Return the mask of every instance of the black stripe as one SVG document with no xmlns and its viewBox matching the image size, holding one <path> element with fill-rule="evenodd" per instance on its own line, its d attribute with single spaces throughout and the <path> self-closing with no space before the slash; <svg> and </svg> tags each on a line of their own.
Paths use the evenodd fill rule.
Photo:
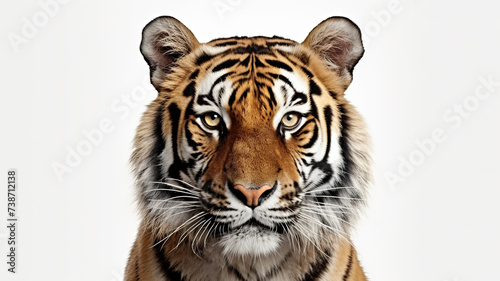
<svg viewBox="0 0 500 281">
<path fill-rule="evenodd" d="M 216 72 L 223 69 L 228 68 L 232 66 L 233 66 L 241 60 L 238 59 L 232 59 L 223 62 L 213 68 L 212 72 Z"/>
<path fill-rule="evenodd" d="M 351 245 L 351 248 L 349 256 L 348 264 L 346 269 L 342 280 L 345 281 L 347 281 L 350 275 L 351 269 L 352 269 L 353 255 L 353 249 Z"/>
<path fill-rule="evenodd" d="M 190 124 L 192 124 L 197 127 L 198 127 L 199 131 L 203 132 L 204 136 L 208 138 L 212 137 L 212 134 L 204 131 L 197 122 L 190 120 L 190 116 L 196 115 L 195 114 L 192 109 L 193 107 L 193 98 L 189 103 L 185 112 L 184 119 L 188 120 L 185 124 L 184 130 L 186 133 L 186 137 L 188 144 L 192 147 L 193 151 L 197 151 L 200 144 L 194 140 L 192 132 L 188 129 Z M 188 169 L 193 169 L 196 164 L 196 157 L 199 157 L 200 153 L 198 152 L 194 152 L 190 155 L 190 159 L 184 163 L 183 168 L 187 170 Z M 208 104 L 207 100 L 211 97 L 209 96 L 200 96 L 198 99 L 199 102 L 202 97 L 202 103 Z M 189 199 L 185 201 L 193 201 Z M 172 190 L 171 193 L 175 193 Z"/>
<path fill-rule="evenodd" d="M 178 155 L 177 139 L 178 137 L 178 125 L 181 112 L 180 108 L 176 104 L 172 103 L 168 107 L 169 114 L 171 123 L 171 127 L 172 149 L 173 156 L 174 160 L 172 164 L 168 170 L 168 176 L 174 178 L 180 178 L 180 171 L 182 167 L 181 161 Z M 162 165 L 158 165 L 160 169 Z"/>
<path fill-rule="evenodd" d="M 316 125 L 313 132 L 313 135 L 310 139 L 305 145 L 301 145 L 300 147 L 305 149 L 309 149 L 310 148 L 314 145 L 318 138 L 318 128 Z"/>
<path fill-rule="evenodd" d="M 273 53 L 268 47 L 260 45 L 253 44 L 245 47 L 238 47 L 230 50 L 229 52 L 237 54 L 250 53 L 261 54 L 265 54 L 272 55 Z"/>
<path fill-rule="evenodd" d="M 283 51 L 278 49 L 277 51 L 284 57 L 288 60 L 295 65 L 297 65 L 297 63 L 289 58 L 292 57 L 297 59 L 301 61 L 304 65 L 308 65 L 309 61 L 309 55 L 306 53 L 291 53 Z"/>
<path fill-rule="evenodd" d="M 206 170 L 205 166 L 202 166 L 199 170 L 195 175 L 195 179 L 197 183 L 198 182 L 204 174 Z M 199 160 L 199 156 L 198 157 L 197 155 L 196 160 Z"/>
<path fill-rule="evenodd" d="M 238 100 L 238 103 L 240 103 L 247 97 L 248 93 L 248 89 L 246 89 L 240 96 Z"/>
<path fill-rule="evenodd" d="M 266 45 L 270 47 L 277 46 L 275 45 L 282 46 L 295 46 L 296 44 L 288 42 L 277 41 L 273 41 L 271 42 L 266 42 Z"/>
<path fill-rule="evenodd" d="M 238 41 L 225 41 L 227 42 L 223 42 L 215 44 L 214 46 L 219 47 L 231 46 L 239 44 L 238 43 Z"/>
<path fill-rule="evenodd" d="M 215 103 L 215 102 L 212 96 L 208 95 L 200 95 L 196 100 L 197 104 L 202 105 L 209 105 L 211 104 L 207 101 L 211 101 Z"/>
<path fill-rule="evenodd" d="M 270 103 L 271 101 L 274 106 L 277 105 L 277 100 L 276 102 L 274 91 L 273 92 L 272 87 L 268 86 L 267 88 L 270 98 Z M 271 108 L 273 108 L 272 105 Z"/>
<path fill-rule="evenodd" d="M 245 278 L 243 276 L 237 269 L 230 265 L 231 263 L 226 256 L 225 261 L 227 265 L 227 269 L 229 272 L 234 274 L 237 279 L 241 281 L 245 281 Z"/>
<path fill-rule="evenodd" d="M 257 75 L 257 77 L 263 79 L 263 80 L 267 80 L 268 82 L 273 83 L 273 79 L 271 79 L 268 75 L 258 72 Z"/>
<path fill-rule="evenodd" d="M 324 256 L 319 260 L 315 263 L 311 265 L 311 270 L 307 273 L 306 273 L 302 279 L 302 281 L 317 281 L 321 276 L 327 268 L 329 260 L 329 251 L 326 251 Z"/>
<path fill-rule="evenodd" d="M 156 113 L 154 129 L 154 136 L 156 137 L 156 141 L 150 155 L 152 163 L 151 163 L 154 170 L 153 181 L 161 181 L 163 177 L 162 174 L 160 162 L 160 156 L 164 149 L 166 144 L 165 140 L 163 136 L 163 103 L 158 109 Z"/>
<path fill-rule="evenodd" d="M 239 78 L 238 80 L 234 81 L 235 84 L 238 83 L 242 84 L 243 81 L 248 81 L 249 78 L 248 77 L 250 73 L 250 70 L 247 70 L 247 71 L 236 73 L 235 74 L 234 78 Z"/>
<path fill-rule="evenodd" d="M 295 54 L 295 58 L 296 56 L 303 64 L 307 65 L 309 63 L 310 57 L 307 53 L 301 53 L 299 54 Z"/>
<path fill-rule="evenodd" d="M 139 259 L 137 256 L 135 263 L 135 264 L 136 280 L 139 281 L 140 281 L 139 266 Z"/>
<path fill-rule="evenodd" d="M 213 95 L 213 91 L 216 85 L 220 83 L 225 81 L 227 77 L 228 76 L 234 74 L 234 72 L 228 72 L 222 75 L 217 79 L 216 80 L 212 85 L 210 91 L 211 95 Z"/>
<path fill-rule="evenodd" d="M 275 67 L 286 70 L 290 72 L 293 72 L 293 70 L 290 66 L 283 62 L 275 60 L 266 60 L 267 63 L 272 66 Z"/>
<path fill-rule="evenodd" d="M 196 61 L 196 65 L 200 65 L 208 61 L 213 58 L 213 57 L 205 53 L 204 53 L 198 57 Z"/>
<path fill-rule="evenodd" d="M 342 157 L 344 163 L 341 175 L 340 174 L 340 179 L 342 186 L 347 186 L 349 183 L 350 185 L 349 176 L 352 172 L 353 164 L 352 159 L 352 155 L 351 157 L 352 152 L 349 145 L 349 133 L 351 129 L 350 119 L 345 108 L 342 104 L 338 104 L 338 109 L 340 113 L 340 118 L 341 134 L 339 138 L 339 144 L 341 149 Z"/>
<path fill-rule="evenodd" d="M 318 109 L 315 102 L 314 103 L 311 95 L 309 95 L 309 99 L 312 101 L 310 103 L 311 109 L 310 111 L 312 116 L 316 119 L 319 119 Z"/>
<path fill-rule="evenodd" d="M 324 109 L 325 125 L 326 125 L 327 133 L 327 146 L 325 151 L 325 155 L 323 159 L 323 161 L 328 162 L 328 157 L 331 145 L 332 136 L 331 136 L 332 116 L 332 110 L 330 106 L 326 106 Z"/>
<path fill-rule="evenodd" d="M 224 95 L 226 88 L 222 87 L 221 87 L 218 92 L 218 95 L 217 100 L 220 100 L 218 101 L 222 100 L 222 96 Z"/>
<path fill-rule="evenodd" d="M 302 71 L 310 78 L 313 78 L 314 76 L 307 68 L 303 67 L 301 67 Z"/>
<path fill-rule="evenodd" d="M 195 71 L 190 75 L 189 79 L 193 80 L 197 78 L 199 74 L 199 69 L 195 69 L 197 70 Z"/>
<path fill-rule="evenodd" d="M 307 101 L 307 96 L 304 94 L 300 92 L 296 92 L 292 97 L 291 102 L 292 105 L 301 105 L 306 103 Z"/>
<path fill-rule="evenodd" d="M 320 94 L 322 94 L 321 90 L 317 84 L 312 80 L 310 80 L 309 84 L 310 90 L 310 94 L 322 95 Z"/>
<path fill-rule="evenodd" d="M 251 55 L 248 55 L 240 64 L 245 67 L 248 67 L 250 60 Z"/>
<path fill-rule="evenodd" d="M 196 89 L 195 90 L 196 84 L 196 82 L 195 81 L 191 81 L 185 89 L 184 88 L 183 94 L 185 97 L 189 97 L 194 96 Z"/>
<path fill-rule="evenodd" d="M 295 138 L 299 138 L 310 133 L 310 130 L 300 130 L 296 132 L 297 133 L 292 134 Z M 306 123 L 304 123 L 303 127 L 305 128 L 309 123 L 313 122 L 313 119 L 309 119 L 311 120 L 307 120 Z M 303 139 L 302 137 L 301 139 L 297 139 L 300 141 L 304 140 Z"/>
<path fill-rule="evenodd" d="M 297 92 L 294 87 L 290 80 L 287 78 L 285 76 L 272 73 L 269 73 L 269 75 L 275 79 L 277 79 L 281 80 L 287 84 L 296 92 Z"/>
<path fill-rule="evenodd" d="M 234 274 L 238 280 L 243 281 L 245 281 L 245 279 L 242 275 L 238 270 L 231 266 L 228 266 L 227 268 L 229 272 Z"/>
<path fill-rule="evenodd" d="M 331 149 L 331 138 L 332 140 L 331 131 L 332 115 L 332 111 L 330 106 L 325 106 L 324 111 L 325 123 L 327 131 L 327 145 L 325 150 L 325 154 L 322 160 L 318 162 L 313 163 L 313 168 L 311 169 L 311 173 L 316 169 L 320 169 L 324 173 L 324 177 L 320 180 L 317 186 L 325 184 L 329 182 L 333 176 L 333 172 L 332 168 L 328 162 L 330 147 Z M 338 189 L 334 189 L 333 192 L 338 192 Z"/>
<path fill-rule="evenodd" d="M 188 142 L 188 145 L 194 150 L 192 151 L 197 151 L 199 146 L 203 145 L 202 144 L 197 142 L 193 139 L 193 135 L 191 131 L 188 129 L 190 124 L 192 123 L 194 126 L 198 127 L 199 130 L 203 130 L 202 129 L 198 123 L 190 120 L 189 121 L 185 123 L 185 129 L 184 127 L 186 134 L 186 138 Z M 189 166 L 189 164 L 187 168 L 191 168 Z"/>
<path fill-rule="evenodd" d="M 330 96 L 334 99 L 337 99 L 337 93 L 333 92 L 334 91 L 329 91 Z"/>
<path fill-rule="evenodd" d="M 268 85 L 267 90 L 270 98 L 266 99 L 268 103 L 270 109 L 272 110 L 277 103 L 275 97 L 274 93 L 271 87 L 269 86 Z"/>
<path fill-rule="evenodd" d="M 231 107 L 233 104 L 235 100 L 238 88 L 234 89 L 229 99 L 228 104 Z"/>
<path fill-rule="evenodd" d="M 255 58 L 255 67 L 265 67 L 265 65 L 258 59 L 260 58 Z"/>
<path fill-rule="evenodd" d="M 322 161 L 324 160 L 314 163 L 314 168 L 313 166 L 312 170 L 316 169 L 320 169 L 323 173 L 324 175 L 316 184 L 316 186 L 320 186 L 328 183 L 333 176 L 333 171 L 331 165 L 325 161 Z M 330 189 L 330 190 L 326 192 L 331 195 L 337 194 L 338 191 L 339 193 L 339 189 Z"/>
<path fill-rule="evenodd" d="M 172 281 L 184 281 L 186 280 L 182 277 L 181 273 L 172 268 L 172 267 L 169 261 L 165 256 L 164 252 L 162 249 L 163 243 L 159 240 L 154 239 L 154 246 L 153 246 L 156 258 L 157 258 L 158 262 L 161 266 L 161 269 L 167 280 Z"/>
</svg>

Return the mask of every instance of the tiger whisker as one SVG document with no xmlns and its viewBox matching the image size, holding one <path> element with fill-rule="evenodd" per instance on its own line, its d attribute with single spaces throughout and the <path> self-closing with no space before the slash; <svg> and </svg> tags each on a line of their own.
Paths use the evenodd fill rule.
<svg viewBox="0 0 500 281">
<path fill-rule="evenodd" d="M 348 234 L 338 229 L 336 229 L 328 225 L 327 225 L 320 221 L 318 219 L 308 215 L 301 213 L 299 216 L 316 224 L 321 227 L 325 228 L 333 232 L 341 238 L 348 242 L 351 246 L 353 246 L 352 243 L 343 235 L 347 235 Z"/>
<path fill-rule="evenodd" d="M 182 190 L 193 193 L 197 193 L 199 192 L 195 192 L 196 188 L 190 189 L 183 186 L 181 186 L 170 183 L 165 182 L 151 181 L 150 183 L 162 185 L 166 185 L 177 189 Z"/>
<path fill-rule="evenodd" d="M 304 194 L 311 194 L 328 191 L 332 191 L 345 189 L 349 189 L 360 190 L 360 188 L 352 186 L 345 186 L 341 187 L 335 187 L 323 189 L 314 189 L 302 192 Z"/>
<path fill-rule="evenodd" d="M 361 198 L 345 197 L 341 196 L 325 195 L 311 195 L 314 197 L 329 198 L 340 199 L 351 200 L 362 201 L 366 201 L 366 199 Z M 310 194 L 309 196 L 311 196 Z"/>
<path fill-rule="evenodd" d="M 301 224 L 298 223 L 294 224 L 294 225 L 297 231 L 305 238 L 319 251 L 324 255 L 328 257 L 330 257 L 324 251 L 320 249 L 316 243 L 316 242 L 313 241 L 305 234 L 304 229 L 303 229 Z"/>
<path fill-rule="evenodd" d="M 194 199 L 198 200 L 200 198 L 193 196 L 186 196 L 182 195 L 184 196 L 178 196 L 170 197 L 166 199 L 150 199 L 147 201 L 156 202 L 166 202 L 177 199 L 182 198 L 187 198 Z"/>
<path fill-rule="evenodd" d="M 204 240 L 204 244 L 203 242 L 204 247 L 206 247 L 207 239 L 211 232 L 214 227 L 216 228 L 217 227 L 215 226 L 219 224 L 214 222 L 216 221 L 214 221 L 213 220 L 212 225 L 209 230 L 208 230 Z"/>
<path fill-rule="evenodd" d="M 198 210 L 194 208 L 191 209 L 188 209 L 181 212 L 177 212 L 173 214 L 169 214 L 169 217 L 172 217 L 187 213 L 188 213 Z"/>
<path fill-rule="evenodd" d="M 304 210 L 306 210 L 315 214 L 317 214 L 320 212 L 317 211 L 322 211 L 321 214 L 327 215 L 330 216 L 336 216 L 336 214 L 349 214 L 353 214 L 354 212 L 350 210 L 342 211 L 344 210 L 326 209 L 322 209 L 320 208 L 319 210 L 314 208 L 311 207 L 313 206 L 305 206 L 301 209 Z M 325 211 L 328 212 L 334 212 L 335 214 L 326 214 Z"/>
<path fill-rule="evenodd" d="M 159 241 L 153 245 L 152 244 L 152 248 L 163 242 L 163 246 L 165 244 L 170 237 L 181 229 L 187 224 L 191 223 L 191 221 L 201 216 L 205 215 L 205 212 L 200 212 L 187 220 L 179 226 L 177 228 L 164 238 Z"/>
<path fill-rule="evenodd" d="M 292 250 L 295 251 L 295 244 L 297 244 L 298 250 L 299 253 L 300 251 L 300 244 L 296 237 L 296 232 L 290 231 L 290 230 L 289 226 L 285 223 L 280 223 L 278 224 L 282 226 L 281 227 L 285 228 L 287 235 L 289 238 L 292 245 Z M 293 243 L 294 240 L 297 243 Z"/>
<path fill-rule="evenodd" d="M 200 233 L 201 230 L 203 236 L 203 232 L 207 229 L 205 227 L 207 223 L 210 223 L 210 220 L 206 219 L 205 218 L 205 223 L 204 223 L 199 227 L 197 232 L 193 239 L 192 243 L 191 244 L 191 248 L 194 254 L 198 257 L 203 260 L 204 259 L 200 256 L 198 254 L 195 249 L 195 243 L 197 238 Z"/>
<path fill-rule="evenodd" d="M 326 216 L 333 217 L 351 226 L 352 227 L 353 227 L 355 226 L 350 223 L 344 220 L 335 214 L 330 214 L 322 213 L 319 215 L 324 215 Z M 305 209 L 303 209 L 305 212 L 313 214 L 318 214 L 318 213 L 311 210 Z"/>
<path fill-rule="evenodd" d="M 184 194 L 193 195 L 197 195 L 197 193 L 188 192 L 186 191 L 173 189 L 167 188 L 164 188 L 160 189 L 152 189 L 144 191 L 143 193 L 158 191 L 171 191 Z"/>
<path fill-rule="evenodd" d="M 192 216 L 184 222 L 175 228 L 169 235 L 169 236 L 179 231 L 186 226 L 194 221 L 198 220 L 198 219 L 206 214 L 206 212 L 202 211 Z"/>
<path fill-rule="evenodd" d="M 313 204 L 307 201 L 302 204 L 305 206 L 310 206 L 322 208 L 327 208 L 345 209 L 350 210 L 353 208 L 346 206 L 342 206 L 334 203 L 324 202 L 314 202 L 317 204 Z"/>
<path fill-rule="evenodd" d="M 336 204 L 321 202 L 310 203 L 308 202 L 304 202 L 303 205 L 305 207 L 310 207 L 314 209 L 319 208 L 317 209 L 326 210 L 346 210 L 350 211 L 354 209 L 352 208 L 347 206 L 343 206 Z"/>
<path fill-rule="evenodd" d="M 287 234 L 292 235 L 292 239 L 293 239 L 297 242 L 298 246 L 298 252 L 302 251 L 301 250 L 300 248 L 302 243 L 299 240 L 299 238 L 296 232 L 292 231 L 291 230 L 289 225 L 285 223 L 284 225 L 287 231 Z M 294 214 L 294 216 L 296 212 L 295 212 L 289 207 L 287 208 L 289 212 Z M 305 249 L 304 250 L 305 252 Z"/>
<path fill-rule="evenodd" d="M 167 210 L 184 209 L 189 208 L 193 210 L 200 206 L 198 205 L 200 204 L 193 202 L 180 202 L 183 203 L 188 203 L 190 204 L 186 204 L 180 205 L 180 203 L 175 205 L 175 206 L 166 207 L 154 208 L 157 210 Z"/>
<path fill-rule="evenodd" d="M 180 238 L 178 242 L 176 247 L 174 249 L 178 248 L 183 241 L 187 238 L 189 234 L 195 230 L 199 225 L 205 221 L 206 220 L 202 217 L 200 217 L 197 221 L 197 222 L 186 230 Z"/>
<path fill-rule="evenodd" d="M 166 180 L 170 180 L 179 182 L 188 186 L 194 189 L 200 190 L 202 189 L 185 181 L 179 179 L 171 178 L 166 178 Z"/>
</svg>

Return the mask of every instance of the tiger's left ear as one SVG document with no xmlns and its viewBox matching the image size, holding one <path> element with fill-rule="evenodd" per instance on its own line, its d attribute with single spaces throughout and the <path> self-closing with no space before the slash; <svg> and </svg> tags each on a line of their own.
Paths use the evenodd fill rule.
<svg viewBox="0 0 500 281">
<path fill-rule="evenodd" d="M 150 68 L 151 83 L 158 89 L 161 83 L 165 80 L 165 76 L 176 62 L 199 46 L 199 42 L 190 30 L 178 20 L 169 16 L 163 16 L 155 19 L 144 27 L 140 49 Z"/>
<path fill-rule="evenodd" d="M 344 83 L 346 89 L 352 80 L 352 72 L 354 67 L 363 55 L 364 51 L 361 38 L 361 32 L 357 25 L 350 20 L 344 17 L 331 17 L 322 22 L 312 30 L 302 44 L 308 47 L 318 53 L 327 67 L 337 72 Z"/>
</svg>

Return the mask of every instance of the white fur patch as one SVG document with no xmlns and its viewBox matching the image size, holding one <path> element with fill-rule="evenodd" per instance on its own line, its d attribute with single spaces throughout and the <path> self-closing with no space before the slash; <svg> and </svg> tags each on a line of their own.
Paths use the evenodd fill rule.
<svg viewBox="0 0 500 281">
<path fill-rule="evenodd" d="M 207 95 L 211 95 L 210 91 L 213 86 L 213 98 L 216 102 L 208 101 L 210 105 L 201 105 L 197 103 L 194 103 L 193 108 L 194 111 L 199 114 L 207 112 L 215 112 L 219 114 L 222 118 L 227 128 L 229 129 L 231 125 L 231 121 L 229 115 L 226 110 L 228 102 L 232 92 L 233 88 L 232 82 L 228 79 L 214 86 L 215 81 L 220 77 L 226 73 L 225 69 L 207 74 L 204 78 L 199 84 L 197 88 L 197 92 L 195 98 L 196 99 L 200 96 Z M 223 93 L 220 97 L 218 94 L 222 92 Z"/>
<path fill-rule="evenodd" d="M 227 256 L 237 255 L 240 256 L 244 255 L 259 256 L 263 256 L 275 252 L 282 242 L 281 235 L 266 229 L 263 229 L 259 227 L 248 225 L 250 226 L 244 226 L 223 237 L 222 238 L 219 243 L 223 248 L 223 254 Z"/>
<path fill-rule="evenodd" d="M 275 97 L 279 108 L 274 118 L 273 122 L 273 126 L 277 128 L 281 121 L 281 120 L 286 113 L 292 112 L 307 113 L 310 109 L 310 101 L 301 105 L 295 105 L 291 104 L 293 95 L 297 92 L 300 92 L 308 95 L 309 89 L 308 82 L 304 80 L 301 76 L 293 72 L 289 72 L 285 70 L 281 69 L 282 75 L 286 77 L 292 84 L 293 88 L 281 80 L 276 80 L 272 89 L 275 94 Z"/>
</svg>

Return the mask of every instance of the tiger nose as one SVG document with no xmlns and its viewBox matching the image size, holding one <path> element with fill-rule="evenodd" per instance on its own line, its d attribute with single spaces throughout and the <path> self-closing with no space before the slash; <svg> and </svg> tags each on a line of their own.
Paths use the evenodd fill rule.
<svg viewBox="0 0 500 281">
<path fill-rule="evenodd" d="M 273 188 L 269 185 L 263 185 L 256 189 L 249 189 L 243 186 L 243 185 L 238 184 L 233 187 L 234 189 L 235 190 L 240 192 L 240 194 L 237 193 L 239 192 L 235 192 L 238 198 L 248 206 L 253 208 L 258 206 L 261 200 L 258 199 L 267 197 L 262 194 L 267 193 L 264 195 L 269 195 L 272 191 Z"/>
</svg>

